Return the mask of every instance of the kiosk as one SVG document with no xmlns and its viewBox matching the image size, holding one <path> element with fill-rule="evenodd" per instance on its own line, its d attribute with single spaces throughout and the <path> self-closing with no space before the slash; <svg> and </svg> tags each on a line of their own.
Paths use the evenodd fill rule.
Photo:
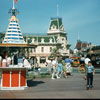
<svg viewBox="0 0 100 100">
<path fill-rule="evenodd" d="M 0 89 L 3 90 L 24 90 L 27 86 L 26 73 L 27 69 L 24 67 L 19 67 L 15 65 L 14 67 L 2 67 L 0 68 L 1 78 L 1 84 L 0 85 L 1 85 Z"/>
<path fill-rule="evenodd" d="M 15 0 L 13 0 L 13 7 L 14 8 L 10 9 L 9 13 L 13 15 L 12 16 L 10 20 L 9 20 L 10 22 L 8 27 L 7 28 L 7 32 L 6 30 L 5 36 L 2 41 L 2 43 L 0 43 L 0 54 L 4 55 L 4 59 L 2 64 L 2 59 L 0 56 L 0 72 L 1 76 L 0 81 L 1 85 L 0 89 L 3 90 L 24 90 L 27 86 L 26 78 L 26 74 L 27 68 L 22 66 L 21 64 L 17 65 L 14 65 L 13 61 L 14 61 L 14 55 L 13 53 L 15 52 L 24 53 L 25 56 L 27 53 L 27 57 L 29 57 L 29 48 L 36 48 L 37 44 L 32 44 L 34 43 L 29 44 L 28 41 L 27 37 L 25 42 L 24 39 L 24 38 L 21 31 L 20 27 L 18 23 L 18 18 L 17 20 L 16 16 L 18 13 L 17 8 L 16 10 L 14 4 Z M 5 58 L 9 56 L 7 55 L 11 55 L 12 59 L 12 65 L 10 65 L 11 63 L 11 58 L 7 59 Z M 25 50 L 26 48 L 27 50 L 27 51 Z"/>
</svg>

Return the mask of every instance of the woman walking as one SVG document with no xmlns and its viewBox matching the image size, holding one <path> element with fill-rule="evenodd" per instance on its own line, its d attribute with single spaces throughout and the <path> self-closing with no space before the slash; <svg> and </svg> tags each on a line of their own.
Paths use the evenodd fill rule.
<svg viewBox="0 0 100 100">
<path fill-rule="evenodd" d="M 64 78 L 67 78 L 66 71 L 66 64 L 63 59 L 62 63 L 63 67 Z"/>
</svg>

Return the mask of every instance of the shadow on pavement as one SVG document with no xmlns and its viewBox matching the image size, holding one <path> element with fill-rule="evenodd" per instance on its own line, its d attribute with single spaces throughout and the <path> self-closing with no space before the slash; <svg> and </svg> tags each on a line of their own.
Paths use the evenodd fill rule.
<svg viewBox="0 0 100 100">
<path fill-rule="evenodd" d="M 40 81 L 27 80 L 27 86 L 30 87 L 37 86 L 37 85 L 45 83 L 46 82 Z"/>
</svg>

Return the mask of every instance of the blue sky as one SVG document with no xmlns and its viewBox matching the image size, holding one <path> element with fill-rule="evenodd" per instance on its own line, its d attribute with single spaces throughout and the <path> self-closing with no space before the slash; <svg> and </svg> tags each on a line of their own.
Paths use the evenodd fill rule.
<svg viewBox="0 0 100 100">
<path fill-rule="evenodd" d="M 22 31 L 22 33 L 46 33 L 48 30 L 50 23 L 50 18 L 52 17 L 56 17 L 56 5 L 59 4 L 59 17 L 62 17 L 64 27 L 67 32 L 68 42 L 72 45 L 71 48 L 75 48 L 74 47 L 79 35 L 79 38 L 83 41 L 91 42 L 92 44 L 96 45 L 100 45 L 100 7 L 100 0 L 18 0 L 18 1 L 17 5 L 15 5 L 17 9 L 18 9 L 20 13 L 17 17 L 19 19 L 19 23 Z M 11 18 L 11 15 L 8 14 L 9 9 L 12 8 L 12 1 L 14 0 L 0 0 L 0 32 L 2 32 L 6 31 L 9 22 L 9 18 Z"/>
</svg>

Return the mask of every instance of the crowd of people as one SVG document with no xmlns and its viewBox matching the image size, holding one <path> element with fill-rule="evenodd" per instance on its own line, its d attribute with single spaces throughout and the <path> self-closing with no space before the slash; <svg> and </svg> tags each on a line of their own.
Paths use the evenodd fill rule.
<svg viewBox="0 0 100 100">
<path fill-rule="evenodd" d="M 12 62 L 11 61 L 11 57 L 4 58 L 4 60 L 0 55 L 0 67 L 5 67 L 9 66 Z"/>
<path fill-rule="evenodd" d="M 61 77 L 67 78 L 67 72 L 68 68 L 67 70 L 68 67 L 71 68 L 71 64 L 73 63 L 72 59 L 68 58 L 70 57 L 68 55 L 63 61 L 62 56 L 57 56 L 59 57 L 54 57 L 52 61 L 45 62 L 47 63 L 48 72 L 51 72 L 52 76 L 51 79 L 54 79 L 52 80 L 56 79 L 63 78 Z M 88 56 L 86 57 L 82 56 L 80 59 L 80 64 L 84 64 L 85 66 L 85 77 L 84 77 L 87 81 L 87 83 L 86 88 L 88 89 L 93 87 L 93 77 L 95 74 L 95 70 L 93 65 L 92 64 L 91 60 Z M 29 59 L 31 60 L 29 62 L 28 60 L 25 56 L 23 59 L 19 59 L 18 62 L 19 66 L 25 67 L 31 69 L 34 64 L 33 63 L 33 59 Z M 5 59 L 2 59 L 1 55 L 0 58 L 0 67 L 7 67 L 12 64 L 12 59 L 9 57 Z M 72 76 L 72 71 L 70 73 Z"/>
<path fill-rule="evenodd" d="M 17 63 L 15 64 L 16 61 L 13 60 L 17 60 L 12 57 L 8 57 L 2 58 L 2 56 L 0 56 L 0 67 L 9 67 L 13 65 L 18 65 L 20 67 L 25 67 L 31 69 L 31 64 L 26 57 L 16 59 L 18 60 Z"/>
<path fill-rule="evenodd" d="M 67 72 L 66 74 L 67 70 L 67 67 L 65 67 L 72 63 L 74 62 L 69 58 L 69 57 L 68 55 L 64 61 L 60 55 L 59 57 L 55 58 L 57 57 L 54 57 L 51 63 L 51 65 L 53 69 L 52 73 L 52 77 L 51 78 L 53 79 L 58 78 L 56 79 L 63 78 L 61 77 L 67 78 Z M 84 64 L 85 66 L 85 76 L 84 77 L 87 81 L 86 88 L 87 90 L 93 88 L 93 77 L 95 74 L 95 70 L 94 66 L 93 66 L 90 58 L 88 57 L 90 56 L 84 57 L 83 55 L 80 59 L 80 64 Z M 49 69 L 50 67 L 50 62 L 49 64 Z M 71 74 L 72 76 L 72 73 Z"/>
<path fill-rule="evenodd" d="M 70 66 L 68 67 L 72 67 L 71 66 L 72 61 L 69 57 L 68 55 L 64 61 L 62 58 L 62 56 L 57 56 L 59 57 L 54 57 L 52 61 L 50 62 L 49 60 L 47 63 L 48 67 L 47 65 L 49 72 L 51 71 L 52 73 L 51 72 L 52 76 L 52 79 L 58 78 L 56 79 L 63 78 L 61 77 L 67 78 L 67 72 L 66 74 L 67 70 L 68 63 Z M 71 70 L 71 74 L 72 76 L 72 72 Z M 52 68 L 52 72 L 51 70 Z"/>
</svg>

